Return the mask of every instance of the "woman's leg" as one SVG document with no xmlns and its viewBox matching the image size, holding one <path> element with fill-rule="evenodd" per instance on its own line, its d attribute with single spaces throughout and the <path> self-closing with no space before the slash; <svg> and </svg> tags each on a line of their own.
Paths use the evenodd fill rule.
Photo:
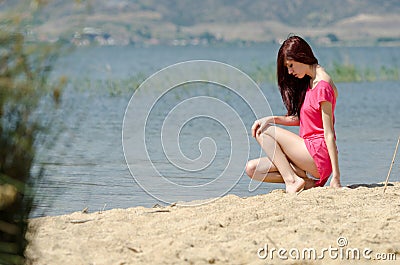
<svg viewBox="0 0 400 265">
<path fill-rule="evenodd" d="M 281 175 L 273 163 L 266 157 L 262 157 L 260 158 L 251 160 L 247 162 L 246 168 L 246 172 L 249 177 L 256 180 L 264 182 L 277 183 L 284 183 L 283 179 Z M 295 165 L 290 164 L 297 175 L 303 178 L 307 178 L 306 172 Z"/>
<path fill-rule="evenodd" d="M 255 159 L 251 160 L 247 162 L 246 167 L 246 172 L 249 177 L 255 180 L 263 182 L 276 183 L 284 183 L 283 179 L 282 177 L 273 164 L 268 158 L 269 157 L 261 157 L 263 158 Z"/>
<path fill-rule="evenodd" d="M 246 166 L 246 172 L 249 177 L 255 180 L 263 182 L 274 183 L 285 183 L 281 175 L 271 161 L 266 157 L 261 157 L 263 158 L 249 160 Z M 308 189 L 314 187 L 315 187 L 315 180 L 308 178 L 305 171 L 301 169 L 293 164 L 290 164 L 296 174 L 305 180 L 306 184 L 304 189 Z"/>
<path fill-rule="evenodd" d="M 303 175 L 295 172 L 297 167 L 304 171 L 310 172 L 314 176 L 319 177 L 319 175 L 313 159 L 307 149 L 302 138 L 295 134 L 287 130 L 275 126 L 271 126 L 263 133 L 255 137 L 267 155 L 267 157 L 274 166 L 267 172 L 272 173 L 278 171 L 286 185 L 286 191 L 289 193 L 294 193 L 304 188 L 306 183 L 304 179 L 299 176 Z M 277 178 L 276 174 L 274 174 L 274 180 L 278 179 Z M 262 179 L 257 174 L 256 179 Z M 264 159 L 263 164 L 267 165 Z M 294 168 L 290 165 L 293 164 Z"/>
</svg>

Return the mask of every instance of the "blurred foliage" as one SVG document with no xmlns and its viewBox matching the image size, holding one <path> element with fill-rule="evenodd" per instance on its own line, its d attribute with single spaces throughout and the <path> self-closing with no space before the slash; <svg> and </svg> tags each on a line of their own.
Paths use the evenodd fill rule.
<svg viewBox="0 0 400 265">
<path fill-rule="evenodd" d="M 91 79 L 88 77 L 82 77 L 74 79 L 71 84 L 75 91 L 94 93 L 98 95 L 113 96 L 119 96 L 129 94 L 136 90 L 147 77 L 146 73 L 140 72 L 132 76 L 125 78 L 119 78 Z M 398 67 L 394 66 L 382 66 L 376 69 L 359 67 L 358 68 L 351 64 L 345 63 L 341 64 L 337 62 L 334 62 L 326 68 L 327 71 L 331 76 L 335 83 L 352 82 L 366 82 L 389 81 L 400 81 L 400 71 Z M 258 84 L 267 83 L 276 84 L 276 66 L 274 62 L 265 65 L 255 62 L 253 62 L 246 73 Z"/>
<path fill-rule="evenodd" d="M 33 43 L 29 41 L 28 26 L 33 17 L 25 12 L 20 14 L 11 14 L 3 15 L 0 19 L 0 264 L 21 264 L 25 263 L 24 252 L 28 243 L 25 237 L 28 226 L 27 221 L 32 210 L 35 194 L 34 190 L 43 173 L 43 167 L 33 171 L 36 152 L 49 125 L 49 119 L 44 117 L 47 113 L 42 113 L 45 109 L 51 113 L 51 109 L 56 109 L 61 99 L 62 89 L 67 81 L 64 76 L 52 84 L 48 82 L 53 63 L 60 51 L 60 47 L 55 44 Z M 44 1 L 33 1 L 39 6 Z"/>
<path fill-rule="evenodd" d="M 335 83 L 365 82 L 386 81 L 400 81 L 400 69 L 396 66 L 382 66 L 378 69 L 374 69 L 366 67 L 357 67 L 353 64 L 333 62 L 333 63 L 325 68 L 328 73 L 331 76 Z M 249 76 L 259 84 L 264 82 L 269 83 L 276 83 L 276 69 L 274 64 L 272 63 L 266 65 L 256 65 L 252 67 L 254 69 L 249 71 Z"/>
<path fill-rule="evenodd" d="M 356 69 L 356 67 L 352 64 L 340 64 L 337 62 L 333 62 L 333 67 L 329 68 L 329 70 L 328 71 L 335 83 L 336 82 L 360 82 L 362 79 L 362 74 L 360 73 L 360 69 Z"/>
<path fill-rule="evenodd" d="M 364 82 L 387 81 L 399 81 L 399 68 L 395 66 L 382 66 L 378 69 L 374 69 L 367 67 L 357 67 L 352 64 L 341 64 L 333 61 L 333 66 L 327 68 L 328 73 L 329 73 L 334 81 L 338 83 L 341 82 Z"/>
<path fill-rule="evenodd" d="M 132 76 L 125 78 L 114 78 L 100 79 L 94 80 L 87 77 L 85 78 L 78 78 L 72 81 L 71 84 L 74 89 L 79 92 L 93 92 L 97 94 L 97 95 L 116 96 L 129 94 L 136 90 L 146 78 L 146 74 L 140 72 Z"/>
</svg>

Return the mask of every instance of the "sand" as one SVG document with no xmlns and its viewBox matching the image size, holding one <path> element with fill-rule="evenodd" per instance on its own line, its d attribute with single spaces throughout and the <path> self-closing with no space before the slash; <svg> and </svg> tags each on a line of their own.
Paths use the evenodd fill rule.
<svg viewBox="0 0 400 265">
<path fill-rule="evenodd" d="M 28 235 L 32 241 L 27 250 L 27 254 L 35 264 L 204 264 L 348 264 L 350 259 L 353 264 L 398 264 L 400 259 L 400 182 L 390 183 L 384 195 L 383 184 L 355 185 L 342 189 L 316 188 L 304 191 L 298 195 L 285 194 L 283 190 L 275 190 L 268 194 L 245 198 L 228 195 L 208 204 L 192 207 L 169 206 L 154 208 L 137 207 L 126 209 L 115 209 L 102 212 L 85 213 L 77 212 L 61 216 L 37 218 L 30 220 L 30 228 L 35 231 Z M 390 262 L 378 262 L 377 258 L 396 259 Z M 277 250 L 271 253 L 271 248 L 280 249 L 280 258 Z"/>
</svg>

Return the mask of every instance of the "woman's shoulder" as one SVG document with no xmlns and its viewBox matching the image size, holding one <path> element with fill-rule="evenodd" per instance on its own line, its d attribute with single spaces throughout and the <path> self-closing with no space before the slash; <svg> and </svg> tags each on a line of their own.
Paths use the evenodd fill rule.
<svg viewBox="0 0 400 265">
<path fill-rule="evenodd" d="M 328 73 L 327 73 L 323 67 L 318 65 L 317 69 L 316 70 L 316 77 L 317 81 L 323 81 L 330 84 L 333 83 L 332 79 Z"/>
<path fill-rule="evenodd" d="M 319 72 L 317 69 L 317 78 L 316 82 L 315 87 L 320 86 L 325 86 L 323 85 L 330 87 L 334 92 L 336 98 L 338 95 L 338 91 L 332 79 L 328 73 L 327 73 L 323 67 L 319 67 Z"/>
</svg>

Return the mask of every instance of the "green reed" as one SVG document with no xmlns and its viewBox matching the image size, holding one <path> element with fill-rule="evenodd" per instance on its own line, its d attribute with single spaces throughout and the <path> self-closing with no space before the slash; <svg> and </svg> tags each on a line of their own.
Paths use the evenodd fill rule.
<svg viewBox="0 0 400 265">
<path fill-rule="evenodd" d="M 103 95 L 116 96 L 129 93 L 134 92 L 146 78 L 145 74 L 141 73 L 136 73 L 138 74 L 125 78 L 119 78 L 97 79 L 93 80 L 87 77 L 74 79 L 75 80 L 69 84 L 77 91 L 82 92 L 89 92 Z"/>
<path fill-rule="evenodd" d="M 364 67 L 362 66 L 358 67 L 353 64 L 333 62 L 324 67 L 328 73 L 336 83 L 340 83 L 347 82 L 345 83 L 356 82 L 365 82 L 388 81 L 399 81 L 400 77 L 400 71 L 398 66 L 381 66 L 376 69 L 369 67 Z M 255 65 L 252 70 L 249 71 L 249 76 L 258 83 L 276 83 L 276 69 L 275 64 L 271 63 L 266 65 Z"/>
<path fill-rule="evenodd" d="M 352 64 L 333 62 L 324 68 L 336 83 L 367 82 L 390 81 L 398 81 L 400 78 L 400 69 L 396 66 L 382 66 L 376 69 L 369 67 L 357 67 Z M 91 79 L 87 77 L 78 78 L 71 82 L 72 87 L 77 91 L 86 92 L 91 92 L 104 95 L 115 96 L 133 93 L 151 73 L 147 74 L 140 72 L 135 75 L 123 78 Z M 254 63 L 256 64 L 251 65 L 250 70 L 246 72 L 257 84 L 267 83 L 276 84 L 276 67 L 274 63 L 263 65 Z"/>
<path fill-rule="evenodd" d="M 46 132 L 54 126 L 48 117 L 55 112 L 61 99 L 61 94 L 67 78 L 63 77 L 53 84 L 48 83 L 49 74 L 59 51 L 59 47 L 55 44 L 31 43 L 26 39 L 25 26 L 30 24 L 27 17 L 18 14 L 14 15 L 9 14 L 0 19 L 0 166 L 0 264 L 22 264 L 26 263 L 25 252 L 29 242 L 25 236 L 28 230 L 28 220 L 37 198 L 35 191 L 43 175 L 43 167 L 35 168 L 35 161 L 38 149 L 47 141 Z M 48 116 L 39 113 L 48 112 Z"/>
</svg>

